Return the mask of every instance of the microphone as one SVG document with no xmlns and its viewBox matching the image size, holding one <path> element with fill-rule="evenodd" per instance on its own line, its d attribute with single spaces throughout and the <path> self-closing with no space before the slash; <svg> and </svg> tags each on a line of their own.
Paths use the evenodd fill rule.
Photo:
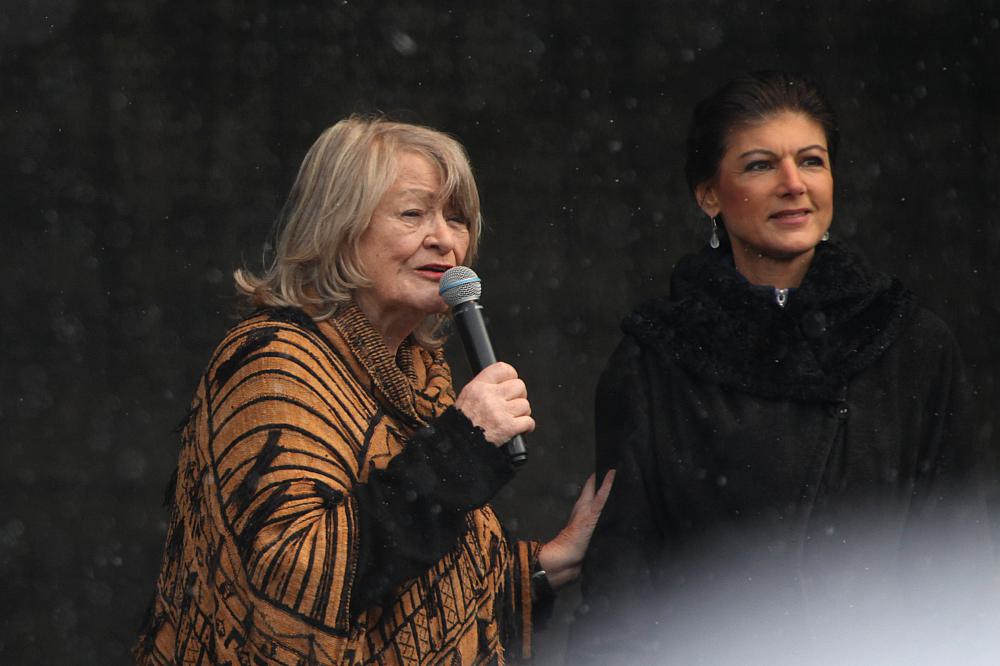
<svg viewBox="0 0 1000 666">
<path fill-rule="evenodd" d="M 482 314 L 483 307 L 478 303 L 482 290 L 481 280 L 473 270 L 465 266 L 456 266 L 444 272 L 439 283 L 439 293 L 447 305 L 452 308 L 452 314 L 464 346 L 469 362 L 474 374 L 478 374 L 483 368 L 497 362 Z M 527 462 L 527 453 L 524 441 L 521 435 L 517 435 L 504 445 L 510 462 L 516 468 Z"/>
</svg>

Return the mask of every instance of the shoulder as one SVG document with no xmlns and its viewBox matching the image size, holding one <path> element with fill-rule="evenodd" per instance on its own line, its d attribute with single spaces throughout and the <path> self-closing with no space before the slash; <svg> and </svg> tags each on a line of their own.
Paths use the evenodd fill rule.
<svg viewBox="0 0 1000 666">
<path fill-rule="evenodd" d="M 233 326 L 216 348 L 206 370 L 206 381 L 216 387 L 221 387 L 237 378 L 255 372 L 265 372 L 294 375 L 310 374 L 321 369 L 328 372 L 335 367 L 343 368 L 345 364 L 341 356 L 308 315 L 300 310 L 283 309 L 258 311 Z"/>
<path fill-rule="evenodd" d="M 356 474 L 358 453 L 376 409 L 366 385 L 337 348 L 337 341 L 331 340 L 304 314 L 290 316 L 288 312 L 267 310 L 254 314 L 233 326 L 219 345 L 203 376 L 200 392 L 206 408 L 210 453 L 221 469 L 235 460 L 246 461 L 264 451 L 274 452 L 292 447 L 317 460 L 336 460 L 338 469 L 348 470 L 351 477 Z"/>
<path fill-rule="evenodd" d="M 631 337 L 638 345 L 662 352 L 674 346 L 678 337 L 693 341 L 718 333 L 719 326 L 726 323 L 721 315 L 726 314 L 719 302 L 720 294 L 745 292 L 738 287 L 746 282 L 723 257 L 711 251 L 685 255 L 679 259 L 671 274 L 669 294 L 654 297 L 642 302 L 621 321 L 621 328 L 627 338 Z"/>
<path fill-rule="evenodd" d="M 638 396 L 649 394 L 653 384 L 659 384 L 672 376 L 676 361 L 673 356 L 668 332 L 651 325 L 650 329 L 626 330 L 608 359 L 599 377 L 595 399 L 598 412 L 619 411 L 625 407 L 632 408 Z"/>
<path fill-rule="evenodd" d="M 958 352 L 958 344 L 951 330 L 944 320 L 927 308 L 918 305 L 897 339 L 897 345 L 904 350 L 922 356 L 930 354 L 950 354 Z"/>
<path fill-rule="evenodd" d="M 643 301 L 620 320 L 621 337 L 607 361 L 601 377 L 601 384 L 615 383 L 619 381 L 635 380 L 639 374 L 644 374 L 653 366 L 672 365 L 675 360 L 675 355 L 685 323 L 685 314 L 690 308 L 685 299 L 677 300 L 671 295 L 663 295 Z M 681 262 L 692 261 L 691 257 L 685 257 Z"/>
<path fill-rule="evenodd" d="M 622 353 L 627 353 L 629 349 L 650 346 L 656 346 L 664 341 L 668 341 L 673 337 L 676 326 L 676 319 L 679 313 L 677 304 L 672 298 L 664 296 L 650 299 L 642 303 L 621 320 L 620 328 L 624 335 L 623 342 L 620 346 Z"/>
<path fill-rule="evenodd" d="M 948 391 L 957 386 L 964 392 L 966 383 L 963 354 L 951 330 L 941 317 L 925 307 L 916 306 L 907 320 L 901 327 L 894 341 L 880 360 L 872 366 L 869 377 L 879 376 L 898 385 L 905 395 L 923 399 L 928 395 Z"/>
<path fill-rule="evenodd" d="M 954 338 L 949 326 L 942 318 L 932 311 L 922 305 L 918 305 L 915 309 L 911 325 L 914 333 L 935 340 L 953 340 Z"/>
<path fill-rule="evenodd" d="M 605 364 L 599 380 L 599 387 L 609 387 L 613 389 L 614 385 L 635 377 L 638 370 L 650 362 L 646 357 L 648 349 L 633 332 L 626 328 L 631 318 L 626 318 L 622 325 L 624 332 Z"/>
<path fill-rule="evenodd" d="M 608 359 L 606 366 L 611 367 L 633 364 L 639 360 L 643 353 L 642 346 L 637 338 L 629 332 L 625 332 L 621 337 Z"/>
</svg>

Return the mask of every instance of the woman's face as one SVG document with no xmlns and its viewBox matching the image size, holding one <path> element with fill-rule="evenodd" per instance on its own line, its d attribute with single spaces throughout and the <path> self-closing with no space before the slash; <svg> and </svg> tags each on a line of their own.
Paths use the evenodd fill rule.
<svg viewBox="0 0 1000 666">
<path fill-rule="evenodd" d="M 404 325 L 414 327 L 427 315 L 443 312 L 447 308 L 438 293 L 438 283 L 444 271 L 462 262 L 469 247 L 470 235 L 468 224 L 440 198 L 440 177 L 437 169 L 425 157 L 412 153 L 401 153 L 397 158 L 398 176 L 382 197 L 359 244 L 359 255 L 366 274 L 372 282 L 371 286 L 356 290 L 356 300 L 377 327 Z"/>
<path fill-rule="evenodd" d="M 830 226 L 833 214 L 833 182 L 826 137 L 822 126 L 810 117 L 797 112 L 780 112 L 762 122 L 733 130 L 728 137 L 727 148 L 714 179 L 695 190 L 699 203 L 708 216 L 722 215 L 738 266 L 744 258 L 792 259 L 812 252 Z"/>
</svg>

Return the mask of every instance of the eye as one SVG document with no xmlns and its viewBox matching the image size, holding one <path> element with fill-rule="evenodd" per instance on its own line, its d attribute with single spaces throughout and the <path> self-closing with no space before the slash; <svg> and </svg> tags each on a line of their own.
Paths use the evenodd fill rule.
<svg viewBox="0 0 1000 666">
<path fill-rule="evenodd" d="M 423 211 L 416 209 L 411 209 L 403 212 L 401 216 L 405 218 L 418 218 L 423 215 Z"/>
<path fill-rule="evenodd" d="M 763 171 L 770 170 L 772 166 L 770 162 L 765 160 L 757 160 L 750 162 L 744 167 L 744 171 L 746 172 Z"/>
<path fill-rule="evenodd" d="M 825 160 L 820 156 L 808 156 L 803 158 L 802 165 L 808 167 L 819 167 L 821 168 L 825 166 Z"/>
<path fill-rule="evenodd" d="M 449 214 L 446 218 L 449 224 L 460 227 L 465 228 L 469 228 L 469 223 L 467 219 L 463 216 L 454 212 L 453 214 Z"/>
</svg>

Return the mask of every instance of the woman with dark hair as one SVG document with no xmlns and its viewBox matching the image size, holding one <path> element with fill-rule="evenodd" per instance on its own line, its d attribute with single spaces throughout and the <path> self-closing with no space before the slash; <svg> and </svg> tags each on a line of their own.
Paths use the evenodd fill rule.
<svg viewBox="0 0 1000 666">
<path fill-rule="evenodd" d="M 966 393 L 958 350 L 948 328 L 895 279 L 875 271 L 830 239 L 838 129 L 829 105 L 811 82 L 785 72 L 759 72 L 735 79 L 696 106 L 689 133 L 686 175 L 695 200 L 712 224 L 708 247 L 679 261 L 672 274 L 670 295 L 645 303 L 623 321 L 624 337 L 600 379 L 596 402 L 597 470 L 617 468 L 615 485 L 584 566 L 584 597 L 571 643 L 575 663 L 662 663 L 695 663 L 700 655 L 677 648 L 697 641 L 697 621 L 719 616 L 743 594 L 755 613 L 770 607 L 781 624 L 808 606 L 809 599 L 851 594 L 830 580 L 860 582 L 859 573 L 887 564 L 886 553 L 920 553 L 918 524 L 961 522 L 958 496 L 971 469 Z"/>
<path fill-rule="evenodd" d="M 582 557 L 610 486 L 587 482 L 566 527 L 550 542 L 509 541 L 488 502 L 514 476 L 502 444 L 534 427 L 525 386 L 511 365 L 490 364 L 455 396 L 439 330 L 446 307 L 437 290 L 443 271 L 475 259 L 481 221 L 478 192 L 464 149 L 453 138 L 429 128 L 377 118 L 350 117 L 325 130 L 305 157 L 289 198 L 273 262 L 261 276 L 237 270 L 236 285 L 254 311 L 232 328 L 217 348 L 200 380 L 183 433 L 164 556 L 153 600 L 133 656 L 141 664 L 461 665 L 512 662 L 531 655 L 532 612 L 554 588 L 578 576 Z"/>
</svg>

